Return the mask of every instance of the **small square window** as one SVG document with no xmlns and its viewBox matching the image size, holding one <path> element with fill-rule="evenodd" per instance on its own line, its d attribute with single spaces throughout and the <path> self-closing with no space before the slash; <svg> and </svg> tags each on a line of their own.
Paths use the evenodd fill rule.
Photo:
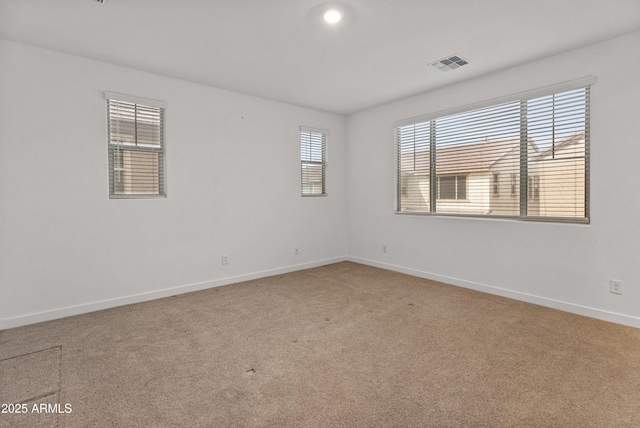
<svg viewBox="0 0 640 428">
<path fill-rule="evenodd" d="M 438 199 L 449 200 L 462 200 L 466 199 L 467 187 L 466 181 L 466 176 L 462 175 L 456 176 L 444 176 L 438 177 Z"/>
</svg>

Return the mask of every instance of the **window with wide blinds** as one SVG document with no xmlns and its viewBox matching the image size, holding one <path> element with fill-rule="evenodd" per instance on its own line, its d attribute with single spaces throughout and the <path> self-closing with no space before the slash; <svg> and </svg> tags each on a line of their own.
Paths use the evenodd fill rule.
<svg viewBox="0 0 640 428">
<path fill-rule="evenodd" d="M 108 146 L 109 168 L 109 193 L 111 198 L 132 198 L 165 196 L 164 149 L 164 104 L 158 101 L 142 99 L 118 94 L 106 93 L 108 113 Z"/>
<path fill-rule="evenodd" d="M 327 131 L 301 127 L 300 132 L 301 172 L 301 192 L 302 196 L 324 196 L 327 194 L 326 189 L 326 157 Z"/>
<path fill-rule="evenodd" d="M 582 81 L 579 86 L 545 93 L 541 90 L 510 100 L 466 111 L 424 119 L 394 127 L 397 155 L 397 189 L 396 210 L 402 213 L 423 213 L 535 219 L 550 221 L 589 222 L 589 100 L 590 86 Z"/>
</svg>

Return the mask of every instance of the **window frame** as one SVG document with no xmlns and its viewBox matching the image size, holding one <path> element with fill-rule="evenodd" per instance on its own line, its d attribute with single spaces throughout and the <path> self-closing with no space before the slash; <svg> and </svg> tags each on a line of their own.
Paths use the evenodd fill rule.
<svg viewBox="0 0 640 428">
<path fill-rule="evenodd" d="M 162 101 L 134 96 L 113 92 L 104 91 L 104 96 L 107 107 L 107 138 L 109 199 L 154 199 L 167 197 L 166 174 L 166 139 L 165 135 L 166 113 L 166 103 Z M 155 108 L 160 109 L 158 117 L 160 127 L 158 139 L 158 147 L 154 147 L 150 145 L 137 144 L 133 145 L 129 144 L 119 145 L 124 150 L 134 153 L 157 153 L 159 158 L 158 163 L 158 193 L 133 193 L 127 194 L 115 193 L 114 175 L 116 167 L 116 162 L 113 156 L 114 150 L 113 146 L 119 146 L 111 142 L 111 122 L 110 101 L 122 102 L 141 106 L 147 108 Z"/>
<path fill-rule="evenodd" d="M 468 174 L 445 174 L 436 176 L 437 182 L 437 200 L 442 201 L 447 203 L 468 201 L 467 197 L 468 191 Z M 442 179 L 452 179 L 454 196 L 453 198 L 446 198 L 442 196 Z M 464 197 L 460 197 L 460 193 L 461 186 L 464 190 Z M 464 184 L 460 185 L 463 180 Z"/>
<path fill-rule="evenodd" d="M 300 153 L 300 187 L 301 197 L 324 197 L 328 196 L 327 187 L 327 151 L 329 136 L 328 130 L 324 129 L 305 126 L 300 126 L 299 131 Z M 309 182 L 305 180 L 305 167 L 311 165 L 319 165 L 321 168 L 321 193 L 305 191 L 305 186 L 309 186 Z M 305 134 L 309 134 L 309 144 L 312 145 L 312 139 L 311 134 L 317 134 L 321 135 L 320 140 L 320 146 L 321 159 L 320 161 L 308 159 L 304 159 L 304 144 L 303 135 Z M 311 151 L 307 154 L 311 157 Z"/>
<path fill-rule="evenodd" d="M 491 191 L 491 195 L 495 197 L 499 197 L 500 194 L 499 189 L 499 177 L 500 173 L 494 173 L 496 172 L 492 173 L 492 179 L 491 186 L 492 190 Z"/>
<path fill-rule="evenodd" d="M 445 217 L 465 217 L 491 219 L 547 222 L 581 224 L 590 224 L 591 218 L 590 203 L 590 100 L 592 87 L 596 82 L 596 76 L 588 76 L 582 78 L 518 93 L 449 109 L 429 114 L 401 120 L 393 123 L 395 166 L 394 176 L 395 180 L 394 203 L 394 213 L 400 215 L 436 216 Z M 584 217 L 566 217 L 522 215 L 502 215 L 438 212 L 416 210 L 401 210 L 401 162 L 398 135 L 398 128 L 421 124 L 450 116 L 518 101 L 525 101 L 579 89 L 586 88 L 585 126 L 584 171 Z M 439 198 L 433 198 L 439 193 L 438 184 L 432 185 L 431 198 L 436 205 Z M 525 180 L 524 187 L 520 181 L 516 183 L 518 188 L 527 190 L 524 199 L 528 198 L 528 180 Z M 537 188 L 534 199 L 539 199 L 539 188 Z M 438 177 L 437 169 L 434 176 Z M 535 181 L 539 185 L 539 178 Z M 431 162 L 435 160 L 434 155 Z M 450 202 L 455 200 L 445 200 Z"/>
</svg>

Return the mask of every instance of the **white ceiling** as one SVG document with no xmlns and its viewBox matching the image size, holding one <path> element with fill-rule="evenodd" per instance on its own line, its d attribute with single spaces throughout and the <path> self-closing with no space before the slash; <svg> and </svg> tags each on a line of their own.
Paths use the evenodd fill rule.
<svg viewBox="0 0 640 428">
<path fill-rule="evenodd" d="M 106 0 L 104 5 L 92 0 L 0 0 L 0 38 L 21 42 L 244 93 L 342 114 L 353 113 L 367 108 L 631 32 L 640 29 L 640 0 L 341 0 L 335 3 L 318 0 Z M 470 62 L 463 68 L 443 73 L 429 65 L 432 61 L 457 53 Z M 334 27 L 323 24 L 321 14 L 330 4 L 344 10 L 345 20 Z"/>
</svg>

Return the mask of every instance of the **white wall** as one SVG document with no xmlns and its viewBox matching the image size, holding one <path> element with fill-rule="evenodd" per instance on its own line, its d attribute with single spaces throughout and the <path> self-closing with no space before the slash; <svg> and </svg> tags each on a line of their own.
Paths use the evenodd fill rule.
<svg viewBox="0 0 640 428">
<path fill-rule="evenodd" d="M 0 329 L 4 328 L 256 277 L 303 268 L 343 259 L 347 249 L 346 150 L 346 119 L 340 116 L 235 93 L 7 41 L 0 41 L 0 234 Z M 103 90 L 166 101 L 167 198 L 150 200 L 109 200 L 108 195 L 106 108 Z M 328 198 L 300 198 L 299 125 L 330 130 L 328 153 Z M 223 267 L 220 255 L 228 253 L 230 263 Z M 293 254 L 297 245 L 301 254 Z"/>
<path fill-rule="evenodd" d="M 349 255 L 352 260 L 401 271 L 587 315 L 640 327 L 640 199 L 637 187 L 640 180 L 638 131 L 640 92 L 640 32 L 479 78 L 352 115 L 348 119 Z M 598 82 L 592 87 L 591 144 L 591 224 L 579 225 L 445 217 L 396 215 L 393 209 L 394 187 L 393 122 L 580 78 L 595 74 Z M 624 296 L 610 294 L 608 281 L 612 278 L 624 281 Z M 388 252 L 382 253 L 382 244 L 387 244 Z"/>
<path fill-rule="evenodd" d="M 326 263 L 348 258 L 357 261 L 640 327 L 640 264 L 638 258 L 640 197 L 635 186 L 640 180 L 640 150 L 636 130 L 640 100 L 640 32 L 365 111 L 348 118 L 261 99 L 6 41 L 0 41 L 0 310 L 0 329 Z M 592 92 L 591 151 L 591 225 L 579 225 L 403 215 L 394 214 L 394 156 L 392 122 L 562 82 L 588 75 L 598 76 Z M 105 90 L 167 101 L 167 199 L 150 200 L 108 200 Z M 329 129 L 328 198 L 300 198 L 298 126 L 302 125 Z M 607 290 L 610 277 L 624 281 L 624 296 L 613 295 Z M 221 266 L 220 255 L 229 254 L 230 265 Z M 299 246 L 302 254 L 293 256 L 294 246 Z"/>
</svg>

